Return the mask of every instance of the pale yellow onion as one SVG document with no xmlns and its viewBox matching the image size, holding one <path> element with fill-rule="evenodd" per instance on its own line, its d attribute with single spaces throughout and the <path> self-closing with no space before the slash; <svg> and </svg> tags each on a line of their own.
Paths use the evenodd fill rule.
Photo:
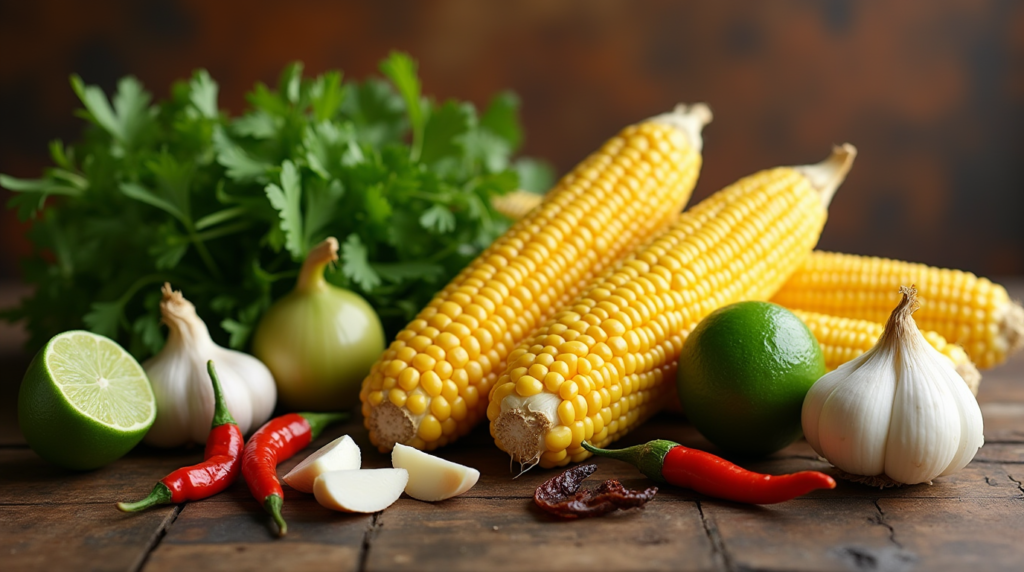
<svg viewBox="0 0 1024 572">
<path fill-rule="evenodd" d="M 253 338 L 253 353 L 270 368 L 276 381 L 280 400 L 288 408 L 294 410 L 344 410 L 356 406 L 362 381 L 384 349 L 384 334 L 380 321 L 373 309 L 363 298 L 352 292 L 329 284 L 323 276 L 327 264 L 338 259 L 338 240 L 330 237 L 312 249 L 304 263 L 294 290 L 273 304 L 261 319 Z"/>
</svg>

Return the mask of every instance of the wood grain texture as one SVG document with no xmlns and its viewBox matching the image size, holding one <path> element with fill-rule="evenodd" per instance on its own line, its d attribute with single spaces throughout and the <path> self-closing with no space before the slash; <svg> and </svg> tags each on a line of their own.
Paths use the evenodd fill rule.
<svg viewBox="0 0 1024 572">
<path fill-rule="evenodd" d="M 558 521 L 541 512 L 529 499 L 452 499 L 442 512 L 427 503 L 403 499 L 379 517 L 367 562 L 367 570 L 427 570 L 476 571 L 484 567 L 491 571 L 624 570 L 705 570 L 713 566 L 712 547 L 706 535 L 695 503 L 662 499 L 641 509 L 617 513 L 606 517 L 568 522 Z"/>
<path fill-rule="evenodd" d="M 149 553 L 161 533 L 173 520 L 177 512 L 176 507 L 164 507 L 142 514 L 123 514 L 108 504 L 48 505 L 44 503 L 16 506 L 0 506 L 0 567 L 9 572 L 24 570 L 77 570 L 110 571 L 137 570 Z"/>
<path fill-rule="evenodd" d="M 373 521 L 373 515 L 348 515 L 332 512 L 322 508 L 308 495 L 287 499 L 283 514 L 289 525 L 288 535 L 280 539 L 274 536 L 269 518 L 252 498 L 240 502 L 194 503 L 186 505 L 173 526 L 148 560 L 145 571 L 179 571 L 185 569 L 222 570 L 331 570 L 340 572 L 358 569 L 365 536 Z"/>
</svg>

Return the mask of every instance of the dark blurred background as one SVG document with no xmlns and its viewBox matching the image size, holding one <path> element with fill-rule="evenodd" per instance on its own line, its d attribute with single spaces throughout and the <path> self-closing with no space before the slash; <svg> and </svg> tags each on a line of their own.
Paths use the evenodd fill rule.
<svg viewBox="0 0 1024 572">
<path fill-rule="evenodd" d="M 36 178 L 47 165 L 47 142 L 54 138 L 75 140 L 83 124 L 72 113 L 79 105 L 67 81 L 72 72 L 110 92 L 121 75 L 133 74 L 158 96 L 166 95 L 172 82 L 203 66 L 221 84 L 221 105 L 236 114 L 244 108 L 243 94 L 257 81 L 272 83 L 288 61 L 303 60 L 309 74 L 337 68 L 353 79 L 375 74 L 378 61 L 392 49 L 404 49 L 419 61 L 425 92 L 438 98 L 455 97 L 483 105 L 494 92 L 507 88 L 520 94 L 527 137 L 523 153 L 548 159 L 561 174 L 625 125 L 671 108 L 677 102 L 709 101 L 716 115 L 706 132 L 705 164 L 694 202 L 743 175 L 774 165 L 814 162 L 824 157 L 833 143 L 851 141 L 861 150 L 855 169 L 833 203 L 821 248 L 898 257 L 993 275 L 1024 274 L 1024 40 L 1024 2 L 975 0 L 709 2 L 550 0 L 507 2 L 468 0 L 341 2 L 315 1 L 211 1 L 187 0 L 67 2 L 40 0 L 31 2 L 0 1 L 0 173 Z M 29 251 L 22 224 L 4 209 L 0 234 L 0 279 L 16 280 L 16 259 Z"/>
</svg>

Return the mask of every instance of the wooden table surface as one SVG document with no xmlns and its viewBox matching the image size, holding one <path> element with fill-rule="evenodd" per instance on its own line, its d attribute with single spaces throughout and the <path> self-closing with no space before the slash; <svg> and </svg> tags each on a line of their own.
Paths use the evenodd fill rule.
<svg viewBox="0 0 1024 572">
<path fill-rule="evenodd" d="M 289 536 L 275 539 L 267 517 L 240 480 L 223 493 L 204 501 L 128 515 L 115 510 L 114 501 L 139 499 L 169 470 L 201 460 L 201 449 L 166 451 L 141 447 L 105 468 L 85 473 L 66 472 L 42 461 L 23 443 L 15 417 L 16 388 L 28 358 L 18 350 L 19 331 L 0 328 L 0 563 L 1 570 L 262 570 L 843 570 L 1022 570 L 1024 551 L 1024 355 L 985 373 L 978 397 L 984 414 L 986 443 L 972 463 L 961 472 L 933 483 L 885 491 L 843 482 L 837 488 L 776 505 L 753 507 L 713 500 L 684 490 L 664 487 L 646 508 L 588 520 L 561 523 L 538 511 L 531 500 L 535 487 L 556 472 L 537 469 L 513 480 L 507 456 L 495 448 L 484 426 L 460 442 L 439 452 L 441 456 L 481 469 L 479 484 L 460 498 L 431 504 L 404 497 L 387 510 L 373 515 L 344 515 L 320 507 L 311 496 L 285 488 Z M 664 413 L 619 442 L 623 445 L 664 437 L 695 447 L 711 447 L 682 419 Z M 743 463 L 750 469 L 772 473 L 809 469 L 830 470 L 802 440 L 768 459 Z M 328 429 L 313 448 L 347 432 L 360 444 L 365 467 L 389 467 L 389 458 L 372 448 L 359 421 Z M 616 478 L 632 489 L 651 484 L 625 463 L 602 459 L 592 481 Z M 1024 295 L 1024 281 L 1017 280 L 1010 291 L 1017 297 Z M 282 474 L 297 463 L 301 455 L 281 465 Z"/>
</svg>

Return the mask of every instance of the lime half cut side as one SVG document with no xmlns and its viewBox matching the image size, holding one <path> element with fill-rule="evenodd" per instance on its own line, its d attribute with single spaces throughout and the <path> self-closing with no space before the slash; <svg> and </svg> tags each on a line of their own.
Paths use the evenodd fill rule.
<svg viewBox="0 0 1024 572">
<path fill-rule="evenodd" d="M 47 347 L 45 363 L 52 379 L 70 405 L 86 416 L 111 428 L 130 431 L 148 427 L 154 420 L 156 411 L 155 400 L 147 376 L 138 362 L 120 346 L 108 338 L 82 331 L 71 331 L 55 337 Z"/>
<path fill-rule="evenodd" d="M 83 470 L 103 466 L 124 455 L 140 441 L 156 418 L 155 398 L 144 370 L 134 358 L 113 340 L 86 331 L 71 331 L 57 335 L 35 356 L 26 373 L 19 392 L 19 423 L 26 442 L 44 459 L 67 468 Z"/>
</svg>

